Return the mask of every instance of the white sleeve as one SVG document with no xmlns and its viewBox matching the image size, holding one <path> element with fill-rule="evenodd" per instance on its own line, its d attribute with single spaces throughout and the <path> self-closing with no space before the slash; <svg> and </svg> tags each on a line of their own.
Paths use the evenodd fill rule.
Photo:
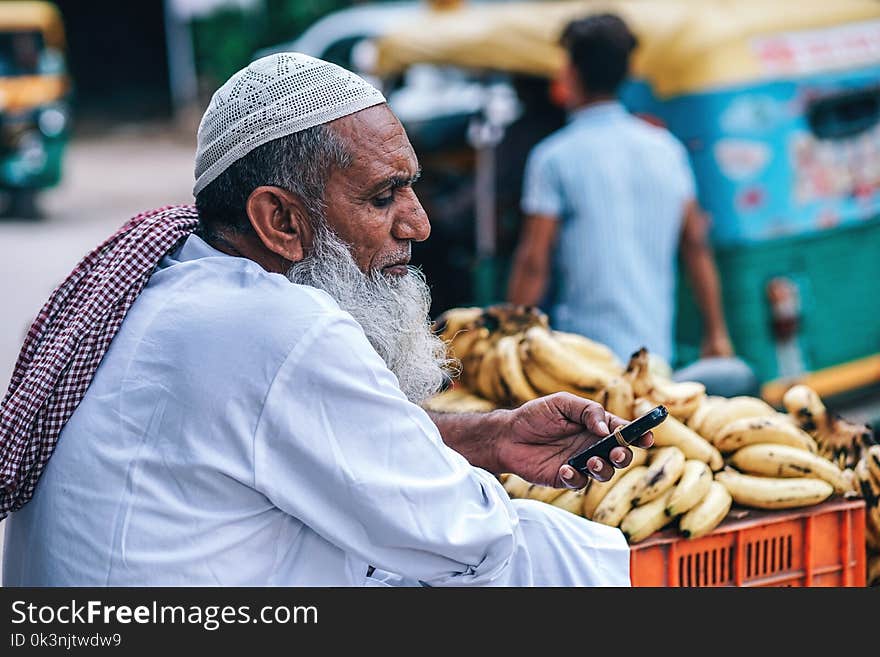
<svg viewBox="0 0 880 657">
<path fill-rule="evenodd" d="M 255 486 L 281 509 L 299 519 L 331 543 L 376 567 L 433 585 L 575 585 L 592 582 L 595 569 L 588 546 L 597 541 L 594 524 L 547 505 L 547 510 L 532 510 L 524 521 L 498 482 L 489 473 L 471 466 L 461 455 L 446 446 L 426 412 L 406 399 L 392 374 L 366 339 L 359 325 L 344 312 L 319 320 L 288 355 L 271 385 L 255 432 L 254 451 Z M 615 536 L 608 535 L 617 553 L 623 540 L 618 530 Z M 620 584 L 620 561 L 608 564 Z M 547 559 L 546 551 L 564 553 Z"/>
</svg>

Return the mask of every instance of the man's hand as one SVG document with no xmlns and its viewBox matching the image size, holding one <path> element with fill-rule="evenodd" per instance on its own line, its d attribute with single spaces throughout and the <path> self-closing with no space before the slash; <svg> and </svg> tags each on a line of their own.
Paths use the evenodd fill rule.
<svg viewBox="0 0 880 657">
<path fill-rule="evenodd" d="M 561 392 L 530 401 L 510 412 L 506 430 L 498 434 L 496 448 L 502 471 L 516 474 L 530 482 L 557 487 L 583 488 L 589 480 L 566 463 L 568 459 L 628 422 L 607 412 L 600 404 L 569 393 Z M 619 446 L 610 451 L 611 463 L 599 457 L 593 457 L 586 463 L 593 478 L 599 481 L 606 481 L 612 476 L 614 469 L 626 467 L 632 460 L 633 454 L 629 448 Z M 653 435 L 649 431 L 634 444 L 639 447 L 646 448 L 653 444 Z"/>
<path fill-rule="evenodd" d="M 707 335 L 702 342 L 701 353 L 701 357 L 705 358 L 714 357 L 731 357 L 735 355 L 729 335 L 725 331 L 711 335 Z"/>
</svg>

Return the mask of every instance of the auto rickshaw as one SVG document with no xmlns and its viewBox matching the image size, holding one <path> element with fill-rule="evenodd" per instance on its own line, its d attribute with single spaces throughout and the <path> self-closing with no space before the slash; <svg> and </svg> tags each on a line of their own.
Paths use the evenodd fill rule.
<svg viewBox="0 0 880 657">
<path fill-rule="evenodd" d="M 623 103 L 634 113 L 668 128 L 688 148 L 702 206 L 708 211 L 730 332 L 738 353 L 756 369 L 766 398 L 776 404 L 791 381 L 804 380 L 824 396 L 877 395 L 880 378 L 880 94 L 880 3 L 870 0 L 763 2 L 752 0 L 590 0 L 577 2 L 517 3 L 501 6 L 463 6 L 438 13 L 428 22 L 411 23 L 374 42 L 374 72 L 390 79 L 417 64 L 456 66 L 475 72 L 543 75 L 552 81 L 565 58 L 557 38 L 568 21 L 596 12 L 614 11 L 627 21 L 640 41 L 633 60 L 633 76 L 620 92 Z M 677 312 L 677 360 L 682 363 L 698 356 L 700 323 L 687 285 L 682 282 Z M 504 259 L 485 238 L 492 235 L 494 216 L 478 213 L 475 230 L 487 250 L 474 256 Z M 473 297 L 470 302 L 486 303 L 495 299 Z M 870 420 L 880 418 L 880 408 L 873 408 Z"/>
<path fill-rule="evenodd" d="M 0 7 L 0 188 L 9 198 L 6 214 L 17 216 L 33 216 L 36 210 L 34 202 L 37 191 L 57 184 L 61 178 L 63 154 L 68 137 L 70 83 L 65 64 L 65 36 L 60 14 L 55 6 L 46 2 L 1 2 Z"/>
</svg>

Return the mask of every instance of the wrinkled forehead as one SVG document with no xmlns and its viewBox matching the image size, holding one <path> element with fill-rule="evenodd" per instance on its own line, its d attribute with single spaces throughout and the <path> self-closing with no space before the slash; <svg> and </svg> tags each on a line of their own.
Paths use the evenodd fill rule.
<svg viewBox="0 0 880 657">
<path fill-rule="evenodd" d="M 357 112 L 334 121 L 331 125 L 343 139 L 350 152 L 352 163 L 346 173 L 350 174 L 360 171 L 381 171 L 394 175 L 409 177 L 415 176 L 419 168 L 417 157 L 403 126 L 391 109 L 384 103 Z"/>
</svg>

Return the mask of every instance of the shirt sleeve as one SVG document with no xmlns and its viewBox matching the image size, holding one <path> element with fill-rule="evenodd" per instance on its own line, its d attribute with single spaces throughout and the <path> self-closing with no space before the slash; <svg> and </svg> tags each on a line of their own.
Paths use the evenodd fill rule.
<svg viewBox="0 0 880 657">
<path fill-rule="evenodd" d="M 521 204 L 522 211 L 526 214 L 539 214 L 559 218 L 563 209 L 563 192 L 560 179 L 556 170 L 555 163 L 539 145 L 530 154 L 526 163 Z"/>
<path fill-rule="evenodd" d="M 559 524 L 557 513 L 568 513 L 552 506 L 547 525 L 537 529 L 520 522 L 520 514 L 494 476 L 469 464 L 461 455 L 446 446 L 426 412 L 406 399 L 393 376 L 349 314 L 342 313 L 319 321 L 288 355 L 269 391 L 254 439 L 255 486 L 279 508 L 302 521 L 326 540 L 371 565 L 433 585 L 496 585 L 535 584 L 536 571 L 545 585 L 577 585 L 595 570 L 579 560 L 591 558 L 584 546 L 596 539 L 584 520 L 570 514 L 578 523 Z M 549 534 L 553 552 L 565 548 L 567 556 L 549 572 L 534 569 Z M 611 568 L 620 582 L 620 568 Z"/>
<path fill-rule="evenodd" d="M 675 157 L 678 172 L 679 188 L 683 207 L 689 202 L 696 198 L 696 184 L 695 179 L 687 151 L 683 144 L 673 137 Z"/>
</svg>

